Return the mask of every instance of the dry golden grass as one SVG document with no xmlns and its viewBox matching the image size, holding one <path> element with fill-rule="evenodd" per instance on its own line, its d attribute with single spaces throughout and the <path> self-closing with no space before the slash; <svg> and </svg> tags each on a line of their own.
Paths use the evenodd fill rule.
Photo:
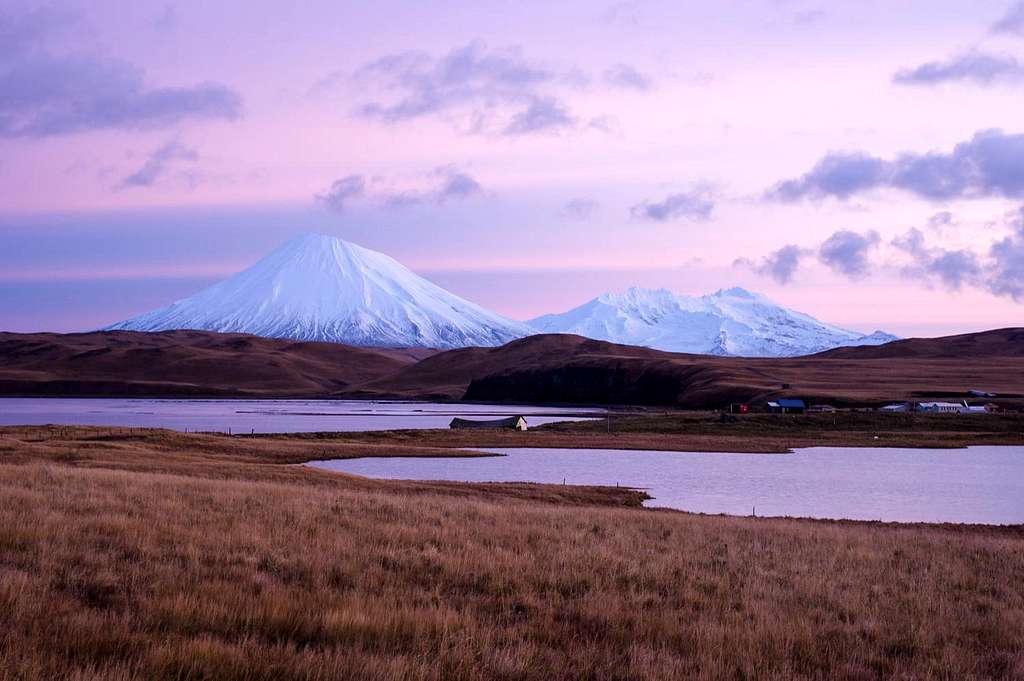
<svg viewBox="0 0 1024 681">
<path fill-rule="evenodd" d="M 612 507 L 626 502 L 623 491 L 522 486 L 436 485 L 370 481 L 287 465 L 299 450 L 244 449 L 240 440 L 136 432 L 134 444 L 84 429 L 62 434 L 44 429 L 2 429 L 0 433 L 0 679 L 132 679 L 729 679 L 1024 678 L 1024 528 L 909 526 L 713 517 Z"/>
</svg>

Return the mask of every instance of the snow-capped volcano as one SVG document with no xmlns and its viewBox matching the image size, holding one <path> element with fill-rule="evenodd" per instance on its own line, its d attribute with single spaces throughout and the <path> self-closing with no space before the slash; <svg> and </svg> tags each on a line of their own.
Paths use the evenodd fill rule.
<svg viewBox="0 0 1024 681">
<path fill-rule="evenodd" d="M 841 346 L 882 344 L 897 338 L 879 331 L 866 335 L 823 323 L 807 315 L 777 305 L 764 296 L 736 287 L 697 297 L 681 296 L 664 289 L 651 290 L 633 287 L 619 294 L 607 293 L 565 313 L 544 315 L 528 322 L 539 333 L 571 333 L 616 343 L 643 346 L 669 351 L 704 354 L 759 357 L 805 355 Z"/>
<path fill-rule="evenodd" d="M 510 320 L 461 298 L 420 277 L 390 257 L 334 237 L 308 233 L 291 240 L 249 268 L 190 297 L 110 326 L 111 330 L 157 331 L 179 329 L 194 329 L 252 334 L 266 337 L 335 342 L 366 346 L 447 348 L 500 345 L 534 332 L 522 323 Z"/>
</svg>

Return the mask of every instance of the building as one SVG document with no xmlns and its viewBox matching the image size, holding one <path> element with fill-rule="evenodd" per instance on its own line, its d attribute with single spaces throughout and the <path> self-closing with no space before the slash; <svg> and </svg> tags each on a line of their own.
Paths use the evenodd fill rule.
<svg viewBox="0 0 1024 681">
<path fill-rule="evenodd" d="M 968 394 L 974 397 L 997 397 L 997 394 L 993 392 L 982 391 L 982 390 L 973 389 L 968 391 Z"/>
<path fill-rule="evenodd" d="M 960 403 L 940 402 L 922 402 L 918 404 L 917 410 L 921 412 L 930 413 L 982 414 L 989 413 L 989 410 L 984 406 L 970 406 L 965 401 Z"/>
<path fill-rule="evenodd" d="M 814 404 L 807 407 L 806 411 L 809 413 L 835 413 L 839 410 L 837 408 L 831 405 L 823 404 Z"/>
<path fill-rule="evenodd" d="M 917 405 L 917 411 L 925 413 L 960 413 L 965 410 L 965 404 L 947 402 L 922 402 Z"/>
<path fill-rule="evenodd" d="M 806 410 L 806 406 L 803 400 L 799 399 L 777 399 L 779 400 L 767 402 L 767 408 L 770 413 L 804 413 Z"/>
<path fill-rule="evenodd" d="M 456 417 L 450 423 L 450 429 L 504 429 L 526 431 L 528 427 L 525 417 L 521 416 L 514 416 L 506 418 L 489 420 L 473 420 Z"/>
<path fill-rule="evenodd" d="M 880 408 L 879 411 L 887 413 L 903 413 L 911 411 L 911 405 L 907 401 L 902 403 L 896 403 L 887 405 Z"/>
</svg>

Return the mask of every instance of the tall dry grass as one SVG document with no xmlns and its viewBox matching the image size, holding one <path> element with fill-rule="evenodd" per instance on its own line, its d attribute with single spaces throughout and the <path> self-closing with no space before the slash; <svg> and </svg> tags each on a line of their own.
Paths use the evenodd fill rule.
<svg viewBox="0 0 1024 681">
<path fill-rule="evenodd" d="M 118 470 L 116 450 L 61 460 L 58 446 L 25 455 L 14 437 L 4 436 L 0 450 L 0 679 L 210 679 L 729 679 L 1024 678 L 1024 529 L 901 526 L 713 517 L 578 504 L 617 500 L 611 497 L 520 499 L 512 488 L 380 484 L 270 463 L 241 463 L 242 476 L 224 477 L 220 459 L 206 470 L 197 454 L 191 475 L 164 469 L 138 452 L 127 468 Z"/>
</svg>

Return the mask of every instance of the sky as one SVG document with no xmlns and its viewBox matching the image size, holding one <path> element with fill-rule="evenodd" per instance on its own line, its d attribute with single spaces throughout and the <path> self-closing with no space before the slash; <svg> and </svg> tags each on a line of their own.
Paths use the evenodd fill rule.
<svg viewBox="0 0 1024 681">
<path fill-rule="evenodd" d="M 66 0 L 51 4 L 0 0 L 0 331 L 91 330 L 171 302 L 242 269 L 297 233 L 323 232 L 384 252 L 443 287 L 515 319 L 562 311 L 600 294 L 636 285 L 698 295 L 740 285 L 833 324 L 921 337 L 1024 324 L 1024 2 L 1001 0 L 788 0 L 568 2 L 243 2 Z"/>
</svg>

